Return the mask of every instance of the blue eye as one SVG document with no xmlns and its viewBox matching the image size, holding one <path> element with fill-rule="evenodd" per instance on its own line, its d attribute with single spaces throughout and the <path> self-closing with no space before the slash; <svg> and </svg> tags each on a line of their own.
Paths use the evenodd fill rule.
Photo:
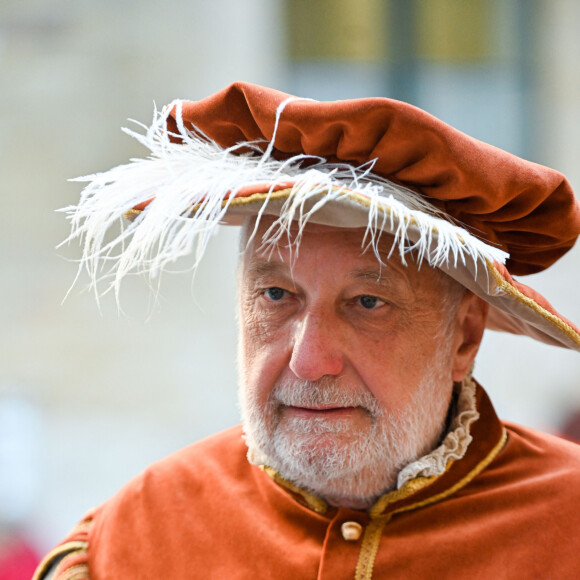
<svg viewBox="0 0 580 580">
<path fill-rule="evenodd" d="M 279 301 L 283 298 L 285 294 L 285 290 L 281 288 L 277 287 L 273 287 L 265 290 L 264 294 L 269 300 L 274 301 Z"/>
<path fill-rule="evenodd" d="M 380 300 L 376 297 L 368 295 L 364 295 L 359 298 L 359 301 L 362 307 L 366 309 L 372 309 L 376 307 Z"/>
</svg>

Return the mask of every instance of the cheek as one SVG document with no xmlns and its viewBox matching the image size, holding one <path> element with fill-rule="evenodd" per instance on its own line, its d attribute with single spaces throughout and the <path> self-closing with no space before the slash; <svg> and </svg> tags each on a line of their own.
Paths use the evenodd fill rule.
<svg viewBox="0 0 580 580">
<path fill-rule="evenodd" d="M 265 313 L 259 306 L 257 300 L 249 298 L 242 301 L 240 312 L 241 312 L 240 324 L 241 332 L 244 339 L 247 344 L 254 345 L 258 348 L 262 345 L 266 346 L 275 341 L 279 341 L 283 330 L 283 321 L 281 316 L 274 317 L 272 314 Z"/>
<path fill-rule="evenodd" d="M 367 340 L 358 345 L 364 348 L 358 348 L 353 354 L 350 360 L 358 375 L 367 388 L 384 408 L 392 412 L 396 412 L 404 409 L 413 401 L 416 391 L 422 388 L 426 376 L 433 372 L 439 374 L 438 369 L 434 368 L 438 355 L 432 339 L 424 343 L 414 332 L 399 332 L 392 334 L 384 334 L 381 341 Z M 425 330 L 425 335 L 429 336 L 429 331 Z"/>
<path fill-rule="evenodd" d="M 277 333 L 273 332 L 268 325 L 258 322 L 253 318 L 243 314 L 241 319 L 239 345 L 239 363 L 241 384 L 248 394 L 253 398 L 261 401 L 265 401 L 280 375 L 287 366 L 288 358 L 284 349 L 280 346 L 281 340 Z"/>
</svg>

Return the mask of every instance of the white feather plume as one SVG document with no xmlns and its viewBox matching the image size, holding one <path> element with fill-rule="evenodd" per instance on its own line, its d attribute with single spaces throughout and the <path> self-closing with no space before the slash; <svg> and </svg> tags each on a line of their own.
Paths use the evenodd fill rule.
<svg viewBox="0 0 580 580">
<path fill-rule="evenodd" d="M 123 129 L 150 150 L 148 158 L 136 159 L 105 172 L 78 178 L 74 181 L 86 182 L 78 205 L 64 208 L 71 222 L 71 234 L 64 243 L 80 238 L 83 248 L 79 271 L 88 271 L 92 289 L 98 294 L 114 289 L 117 294 L 122 278 L 129 273 L 146 272 L 154 277 L 171 263 L 186 255 L 194 254 L 192 268 L 197 266 L 212 235 L 225 216 L 240 189 L 252 184 L 269 183 L 266 199 L 256 207 L 254 213 L 260 218 L 271 203 L 272 193 L 283 184 L 291 182 L 293 188 L 279 211 L 279 216 L 261 241 L 272 248 L 289 234 L 290 224 L 298 222 L 301 230 L 309 220 L 316 220 L 315 214 L 334 202 L 339 202 L 362 215 L 367 229 L 365 243 L 377 253 L 377 243 L 383 230 L 395 236 L 392 252 L 397 249 L 403 260 L 406 253 L 413 251 L 420 262 L 424 260 L 433 266 L 464 263 L 471 259 L 476 267 L 487 259 L 503 263 L 508 254 L 477 239 L 415 193 L 372 173 L 374 161 L 359 167 L 327 163 L 324 159 L 300 154 L 282 162 L 271 157 L 276 135 L 270 143 L 246 142 L 224 149 L 197 130 L 185 128 L 181 115 L 182 101 L 175 101 L 159 112 L 155 110 L 152 124 L 143 134 Z M 126 222 L 122 216 L 133 208 L 149 201 L 147 207 L 131 222 Z M 167 129 L 167 117 L 174 108 L 179 134 L 173 136 Z M 290 101 L 286 101 L 278 108 L 276 126 L 284 108 Z M 300 232 L 292 243 L 299 247 Z"/>
</svg>

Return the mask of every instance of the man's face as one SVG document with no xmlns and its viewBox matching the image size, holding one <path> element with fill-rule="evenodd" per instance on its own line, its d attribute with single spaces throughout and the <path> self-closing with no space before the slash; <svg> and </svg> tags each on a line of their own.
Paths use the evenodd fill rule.
<svg viewBox="0 0 580 580">
<path fill-rule="evenodd" d="M 363 231 L 306 225 L 298 250 L 279 246 L 271 253 L 260 252 L 259 241 L 267 225 L 261 224 L 245 255 L 240 277 L 240 395 L 245 431 L 252 461 L 276 467 L 281 475 L 339 505 L 366 507 L 377 495 L 394 486 L 399 469 L 432 449 L 440 438 L 450 401 L 453 379 L 457 373 L 455 355 L 460 341 L 455 312 L 446 312 L 447 296 L 453 284 L 427 265 L 420 268 L 410 261 L 405 267 L 397 257 L 388 258 L 393 238 L 385 235 L 379 245 L 383 266 L 371 250 L 362 252 Z"/>
</svg>

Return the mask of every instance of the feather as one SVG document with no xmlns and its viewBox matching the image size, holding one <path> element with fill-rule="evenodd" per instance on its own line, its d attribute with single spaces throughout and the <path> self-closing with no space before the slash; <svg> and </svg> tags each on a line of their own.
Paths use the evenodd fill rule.
<svg viewBox="0 0 580 580">
<path fill-rule="evenodd" d="M 259 203 L 254 204 L 253 212 L 259 220 L 272 206 L 273 193 L 283 187 L 290 188 L 275 220 L 262 239 L 263 248 L 274 248 L 284 240 L 290 241 L 290 224 L 297 223 L 300 231 L 291 244 L 298 250 L 303 227 L 310 221 L 316 221 L 325 208 L 337 203 L 343 206 L 344 217 L 339 225 L 348 225 L 352 213 L 366 228 L 364 243 L 379 257 L 377 244 L 383 231 L 394 235 L 393 252 L 397 250 L 403 260 L 408 252 L 414 252 L 419 262 L 426 261 L 432 266 L 465 264 L 469 260 L 484 267 L 486 259 L 504 264 L 507 254 L 475 237 L 416 193 L 372 173 L 374 160 L 357 168 L 345 163 L 328 163 L 325 159 L 302 154 L 280 161 L 272 157 L 275 135 L 270 142 L 243 142 L 228 148 L 221 147 L 196 128 L 186 128 L 181 117 L 182 101 L 175 101 L 160 111 L 155 110 L 151 127 L 141 126 L 144 133 L 123 129 L 127 134 L 136 139 L 150 151 L 149 156 L 113 168 L 108 171 L 72 180 L 86 183 L 77 205 L 63 208 L 71 224 L 71 234 L 62 244 L 79 239 L 83 248 L 78 271 L 86 270 L 92 288 L 98 296 L 112 290 L 118 295 L 121 280 L 130 273 L 147 272 L 153 279 L 171 263 L 186 255 L 193 255 L 192 269 L 197 267 L 216 228 L 232 213 L 240 210 L 231 203 L 243 187 L 267 183 Z M 147 205 L 132 222 L 126 222 L 122 217 L 134 207 Z M 177 122 L 177 134 L 172 134 L 167 127 L 167 119 L 173 109 Z M 284 101 L 277 110 L 276 127 L 284 108 L 290 101 Z"/>
</svg>

